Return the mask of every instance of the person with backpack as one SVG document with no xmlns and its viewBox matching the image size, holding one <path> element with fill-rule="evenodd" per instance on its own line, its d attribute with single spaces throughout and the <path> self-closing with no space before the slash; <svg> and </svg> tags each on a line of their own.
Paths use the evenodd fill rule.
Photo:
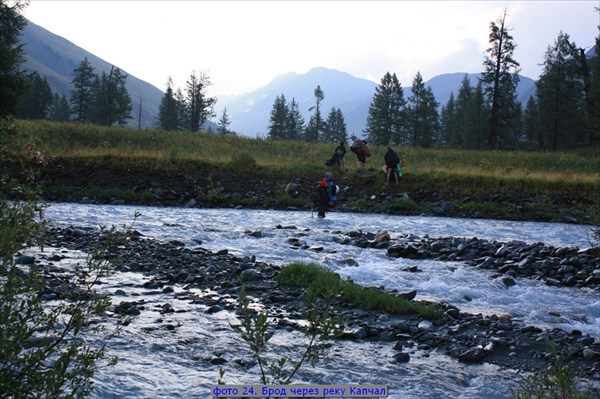
<svg viewBox="0 0 600 399">
<path fill-rule="evenodd" d="M 388 146 L 386 152 L 384 156 L 384 160 L 386 165 L 386 185 L 389 184 L 390 176 L 394 174 L 397 185 L 399 182 L 399 176 L 401 176 L 400 165 L 400 161 L 399 157 L 396 152 L 393 151 L 391 147 Z"/>
<path fill-rule="evenodd" d="M 329 160 L 325 161 L 325 165 L 328 166 L 339 166 L 343 169 L 347 170 L 345 166 L 344 159 L 346 153 L 346 149 L 344 145 L 344 142 L 340 142 L 340 144 L 336 147 L 332 156 Z"/>
<path fill-rule="evenodd" d="M 336 154 L 337 159 L 339 162 L 340 167 L 341 165 L 342 170 L 348 170 L 345 166 L 344 158 L 346 153 L 346 148 L 343 141 L 335 148 L 334 154 Z"/>
<path fill-rule="evenodd" d="M 338 188 L 333 180 L 334 176 L 331 172 L 325 172 L 323 179 L 318 182 L 315 187 L 316 187 L 317 192 L 315 196 L 315 204 L 317 208 L 318 212 L 318 217 L 321 219 L 325 218 L 325 214 L 328 209 L 333 208 L 337 199 L 337 194 Z"/>
<path fill-rule="evenodd" d="M 371 152 L 367 145 L 367 141 L 356 139 L 352 146 L 350 147 L 351 151 L 352 151 L 356 154 L 359 168 L 363 168 L 366 161 L 366 158 L 371 156 Z"/>
</svg>

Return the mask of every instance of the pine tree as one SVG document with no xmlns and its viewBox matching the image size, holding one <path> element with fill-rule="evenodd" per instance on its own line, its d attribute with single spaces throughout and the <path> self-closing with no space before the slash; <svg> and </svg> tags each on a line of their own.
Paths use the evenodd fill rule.
<svg viewBox="0 0 600 399">
<path fill-rule="evenodd" d="M 452 138 L 457 136 L 458 132 L 457 133 L 458 127 L 456 121 L 456 112 L 455 105 L 454 92 L 451 92 L 449 99 L 446 104 L 442 108 L 440 114 L 440 125 L 441 123 L 440 132 L 440 136 L 438 146 L 446 147 L 450 145 L 451 139 Z"/>
<path fill-rule="evenodd" d="M 131 103 L 131 99 L 126 88 L 126 81 L 127 75 L 122 73 L 120 69 L 113 66 L 108 74 L 106 72 L 102 72 L 101 76 L 96 76 L 93 86 L 93 98 L 89 118 L 92 123 L 107 126 L 112 126 L 116 123 L 120 126 L 126 125 L 129 119 L 132 119 L 131 114 L 132 107 Z"/>
<path fill-rule="evenodd" d="M 320 103 L 325 99 L 324 93 L 320 87 L 320 84 L 314 89 L 314 94 L 316 105 L 315 107 L 310 107 L 309 111 L 315 110 L 314 119 L 314 128 L 310 132 L 315 136 L 311 136 L 315 142 L 319 140 L 324 127 L 321 114 L 320 107 Z M 313 119 L 311 116 L 311 120 Z"/>
<path fill-rule="evenodd" d="M 28 119 L 45 119 L 48 115 L 53 98 L 53 94 L 49 84 L 46 78 L 42 78 L 36 71 L 27 78 L 26 91 L 20 96 L 17 114 L 19 118 Z"/>
<path fill-rule="evenodd" d="M 525 108 L 523 116 L 523 130 L 524 140 L 528 148 L 535 148 L 533 147 L 543 148 L 543 139 L 540 134 L 538 106 L 534 97 L 530 96 Z"/>
<path fill-rule="evenodd" d="M 327 118 L 323 135 L 322 141 L 331 143 L 335 143 L 346 142 L 348 138 L 347 129 L 342 111 L 338 108 L 333 107 L 330 111 Z"/>
<path fill-rule="evenodd" d="M 523 108 L 520 102 L 516 102 L 515 111 L 512 125 L 513 127 L 513 133 L 514 135 L 513 140 L 517 146 L 524 141 L 524 137 L 523 114 Z"/>
<path fill-rule="evenodd" d="M 587 128 L 589 132 L 589 142 L 593 145 L 600 145 L 600 35 L 597 35 L 595 42 L 595 50 L 594 55 L 590 61 L 590 73 L 591 77 L 590 82 L 590 87 L 588 97 L 588 113 Z M 600 7 L 595 10 L 600 13 Z"/>
<path fill-rule="evenodd" d="M 306 126 L 304 132 L 305 140 L 308 141 L 313 141 L 316 135 L 317 137 L 318 135 L 317 130 L 317 126 L 316 115 L 312 114 L 314 115 L 311 115 L 309 121 Z"/>
<path fill-rule="evenodd" d="M 407 126 L 410 145 L 417 145 L 418 138 L 423 128 L 421 125 L 421 107 L 423 107 L 425 87 L 421 74 L 417 71 L 417 75 L 413 79 L 411 90 L 411 94 L 408 98 L 408 126 Z"/>
<path fill-rule="evenodd" d="M 192 72 L 190 78 L 186 83 L 186 103 L 188 108 L 188 112 L 190 120 L 189 131 L 194 132 L 199 131 L 209 117 L 215 116 L 213 109 L 216 102 L 216 98 L 207 96 L 206 91 L 207 87 L 211 85 L 209 77 L 202 72 L 198 77 L 195 72 Z"/>
<path fill-rule="evenodd" d="M 286 127 L 287 134 L 286 137 L 291 140 L 301 140 L 303 136 L 304 130 L 304 119 L 299 109 L 299 105 L 293 97 L 289 105 L 289 109 Z"/>
<path fill-rule="evenodd" d="M 172 78 L 169 76 L 167 83 L 167 87 L 164 95 L 159 106 L 159 112 L 157 120 L 159 128 L 166 131 L 173 131 L 178 129 L 178 119 L 177 104 L 174 95 Z"/>
<path fill-rule="evenodd" d="M 585 109 L 582 80 L 579 70 L 578 60 L 573 50 L 576 46 L 571 42 L 568 34 L 560 32 L 554 44 L 548 47 L 545 56 L 542 73 L 536 84 L 540 122 L 540 128 L 545 134 L 544 141 L 548 149 L 555 151 L 571 147 L 582 137 L 577 135 L 584 129 L 584 121 Z"/>
<path fill-rule="evenodd" d="M 94 98 L 93 89 L 93 85 L 96 77 L 92 66 L 86 56 L 80 63 L 80 65 L 73 72 L 72 88 L 71 92 L 70 101 L 72 111 L 75 115 L 74 120 L 81 123 L 88 122 L 91 104 Z"/>
<path fill-rule="evenodd" d="M 289 110 L 284 94 L 281 94 L 281 96 L 277 96 L 272 108 L 270 115 L 270 120 L 268 130 L 268 137 L 271 139 L 276 139 L 280 140 L 288 138 Z"/>
<path fill-rule="evenodd" d="M 516 88 L 519 81 L 519 63 L 512 57 L 516 46 L 506 24 L 507 9 L 503 14 L 496 22 L 490 22 L 489 42 L 491 46 L 486 50 L 487 54 L 484 60 L 484 70 L 481 77 L 484 87 L 486 100 L 490 109 L 488 144 L 490 149 L 497 149 L 499 139 L 509 140 L 514 135 L 510 132 L 512 128 L 510 124 L 514 117 L 516 98 Z"/>
<path fill-rule="evenodd" d="M 369 107 L 365 132 L 370 143 L 377 144 L 386 145 L 394 143 L 401 144 L 407 144 L 407 140 L 404 134 L 404 114 L 406 105 L 403 89 L 395 73 L 391 75 L 388 71 L 381 80 L 379 86 L 375 88 L 375 92 L 371 103 Z"/>
<path fill-rule="evenodd" d="M 484 149 L 486 142 L 486 137 L 489 131 L 489 109 L 485 100 L 483 86 L 481 82 L 473 89 L 468 101 L 463 122 L 464 124 L 462 148 L 471 149 Z"/>
<path fill-rule="evenodd" d="M 107 89 L 107 80 L 108 80 L 106 72 L 102 72 L 102 76 L 94 75 L 92 86 L 92 98 L 87 116 L 87 122 L 98 125 L 102 125 L 106 123 L 106 115 L 108 114 L 106 101 L 105 97 Z"/>
<path fill-rule="evenodd" d="M 467 74 L 465 74 L 458 92 L 456 100 L 456 130 L 453 132 L 456 134 L 450 137 L 450 146 L 457 148 L 463 148 L 466 139 L 466 135 L 468 111 L 473 93 L 473 89 L 471 86 L 469 78 Z"/>
<path fill-rule="evenodd" d="M 169 76 L 167 83 L 167 87 L 159 106 L 159 112 L 157 120 L 159 128 L 166 131 L 174 131 L 179 129 L 178 110 L 177 102 L 174 94 L 172 78 Z"/>
<path fill-rule="evenodd" d="M 27 21 L 21 14 L 28 3 L 19 1 L 12 1 L 0 0 L 0 59 L 0 117 L 3 116 L 14 114 L 18 103 L 18 99 L 25 89 L 26 74 L 21 68 L 22 64 L 25 60 L 25 52 L 20 38 Z"/>
<path fill-rule="evenodd" d="M 189 113 L 189 108 L 185 96 L 179 87 L 175 93 L 175 102 L 177 110 L 177 121 L 178 125 L 177 130 L 182 131 L 189 131 L 190 121 L 191 119 Z"/>
<path fill-rule="evenodd" d="M 65 122 L 70 120 L 71 112 L 70 106 L 68 101 L 65 95 L 60 96 L 55 91 L 48 119 L 61 122 Z"/>
<path fill-rule="evenodd" d="M 133 119 L 131 115 L 132 109 L 132 101 L 127 89 L 126 86 L 127 75 L 122 73 L 121 69 L 116 68 L 114 77 L 115 87 L 115 95 L 114 99 L 116 110 L 116 123 L 120 126 L 126 126 L 130 119 Z"/>
<path fill-rule="evenodd" d="M 411 94 L 408 99 L 408 127 L 410 144 L 425 147 L 431 147 L 439 129 L 439 116 L 437 112 L 438 104 L 430 87 L 425 87 L 421 74 L 418 71 L 412 83 Z"/>
<path fill-rule="evenodd" d="M 224 136 L 229 133 L 228 126 L 229 128 L 230 122 L 231 124 L 230 118 L 227 112 L 227 108 L 225 107 L 219 120 L 218 129 L 219 133 Z"/>
</svg>

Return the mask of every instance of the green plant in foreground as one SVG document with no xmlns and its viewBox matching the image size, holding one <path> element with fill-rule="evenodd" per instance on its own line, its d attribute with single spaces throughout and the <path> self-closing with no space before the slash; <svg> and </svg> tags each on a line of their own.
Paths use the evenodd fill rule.
<svg viewBox="0 0 600 399">
<path fill-rule="evenodd" d="M 89 254 L 85 263 L 76 265 L 70 276 L 64 279 L 61 286 L 53 288 L 51 292 L 56 292 L 56 299 L 50 302 L 44 300 L 41 294 L 49 289 L 44 273 L 36 264 L 26 265 L 17 264 L 9 246 L 15 243 L 2 239 L 2 261 L 0 275 L 0 397 L 21 398 L 37 397 L 50 398 L 77 398 L 89 396 L 92 390 L 92 377 L 100 365 L 99 361 L 104 358 L 107 342 L 119 331 L 106 332 L 98 321 L 110 304 L 110 299 L 94 292 L 101 278 L 112 273 L 115 268 L 113 262 L 109 260 L 109 248 L 116 243 L 114 238 L 118 236 L 113 228 L 108 230 L 102 229 L 103 243 Z M 9 212 L 20 212 L 19 208 L 11 209 L 4 206 L 0 224 L 4 233 L 7 229 L 5 223 L 20 218 L 27 218 L 27 214 L 17 214 L 7 218 Z M 107 334 L 95 348 L 85 341 L 89 333 Z M 116 364 L 116 358 L 110 358 L 106 365 Z"/>
<path fill-rule="evenodd" d="M 308 322 L 303 331 L 307 341 L 304 349 L 297 360 L 287 357 L 282 357 L 269 363 L 266 352 L 268 342 L 274 334 L 269 328 L 268 315 L 264 313 L 254 314 L 249 307 L 249 300 L 246 295 L 246 287 L 242 288 L 239 298 L 240 308 L 240 325 L 231 325 L 248 345 L 253 356 L 257 361 L 260 368 L 260 383 L 265 384 L 289 384 L 302 365 L 307 361 L 313 365 L 326 354 L 326 340 L 339 334 L 339 327 L 340 319 L 331 315 L 333 301 L 338 294 L 337 287 L 320 285 L 306 291 L 306 303 L 303 313 L 303 318 Z M 224 370 L 220 370 L 219 384 L 223 383 Z"/>
<path fill-rule="evenodd" d="M 94 288 L 101 278 L 114 270 L 114 263 L 109 261 L 111 245 L 115 245 L 115 229 L 102 230 L 103 243 L 91 252 L 84 265 L 77 265 L 68 277 L 62 277 L 62 285 L 49 288 L 49 283 L 44 272 L 37 264 L 19 264 L 15 258 L 24 245 L 43 247 L 44 222 L 43 207 L 38 203 L 37 192 L 32 186 L 44 158 L 31 143 L 23 140 L 22 135 L 11 127 L 7 120 L 1 120 L 0 125 L 0 152 L 5 162 L 20 162 L 27 173 L 19 176 L 21 182 L 4 175 L 0 176 L 0 398 L 79 398 L 88 396 L 92 389 L 92 377 L 99 366 L 99 360 L 104 357 L 106 344 L 110 338 L 102 340 L 95 348 L 85 343 L 86 333 L 103 331 L 101 325 L 96 322 L 110 303 L 109 298 L 95 294 Z M 20 200 L 8 201 L 8 193 L 20 192 Z M 57 296 L 51 301 L 44 301 L 42 294 L 48 292 Z M 106 364 L 113 365 L 116 359 L 110 359 Z M 116 334 L 117 329 L 108 335 Z"/>
<path fill-rule="evenodd" d="M 594 392 L 590 390 L 579 390 L 577 387 L 579 377 L 570 366 L 561 360 L 560 357 L 556 356 L 550 367 L 538 374 L 523 377 L 523 384 L 519 390 L 509 389 L 513 399 L 596 399 L 600 398 L 600 392 Z"/>
</svg>

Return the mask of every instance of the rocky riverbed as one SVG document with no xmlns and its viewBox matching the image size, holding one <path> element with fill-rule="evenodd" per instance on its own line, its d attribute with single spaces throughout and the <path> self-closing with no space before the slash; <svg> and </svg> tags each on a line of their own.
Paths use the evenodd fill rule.
<svg viewBox="0 0 600 399">
<path fill-rule="evenodd" d="M 345 319 L 344 334 L 339 339 L 377 341 L 396 350 L 393 362 L 410 362 L 413 351 L 437 351 L 465 363 L 490 363 L 520 371 L 538 371 L 547 367 L 554 358 L 547 343 L 551 341 L 570 364 L 589 379 L 597 381 L 600 377 L 600 341 L 580 331 L 544 330 L 533 326 L 521 325 L 506 315 L 467 314 L 456 307 L 441 303 L 437 305 L 444 317 L 433 321 L 414 316 L 401 316 L 363 310 L 347 303 L 339 303 L 339 314 Z M 111 247 L 111 253 L 118 261 L 118 270 L 141 272 L 148 278 L 140 284 L 149 291 L 171 293 L 181 299 L 205 305 L 207 312 L 238 311 L 237 300 L 242 284 L 247 285 L 248 295 L 258 300 L 271 317 L 277 319 L 276 328 L 298 328 L 303 304 L 303 289 L 281 285 L 275 279 L 282 267 L 257 261 L 252 255 L 234 256 L 225 251 L 212 252 L 201 247 L 187 248 L 181 241 L 159 242 L 135 233 L 128 244 Z M 577 289 L 599 290 L 598 259 L 576 248 L 552 248 L 541 244 L 527 245 L 517 242 L 504 243 L 476 240 L 406 236 L 393 241 L 382 232 L 378 234 L 351 231 L 335 233 L 339 240 L 350 245 L 371 246 L 387 251 L 389 256 L 397 256 L 462 260 L 475 267 L 505 274 L 507 287 L 520 278 L 544 279 L 547 284 L 560 284 Z M 46 246 L 90 251 L 101 237 L 95 229 L 71 228 L 48 228 Z M 43 252 L 32 257 L 20 256 L 16 259 L 22 263 L 37 263 L 45 268 L 47 287 L 43 294 L 48 300 L 61 296 L 60 274 L 53 271 L 62 260 L 60 256 L 46 257 Z M 127 287 L 123 287 L 112 297 L 114 313 L 135 317 L 144 307 L 144 303 L 127 296 Z M 301 250 L 314 250 L 292 240 L 289 244 Z M 166 313 L 176 311 L 166 302 L 162 310 Z M 201 290 L 210 290 L 213 294 L 204 296 L 196 294 Z M 218 364 L 228 360 L 215 357 L 211 362 Z M 177 294 L 173 289 L 175 284 L 185 289 Z M 170 328 L 176 332 L 177 326 L 171 324 Z M 419 272 L 418 268 L 407 272 Z"/>
<path fill-rule="evenodd" d="M 500 242 L 474 238 L 465 238 L 443 237 L 439 238 L 427 237 L 422 238 L 413 234 L 407 234 L 392 240 L 386 230 L 375 233 L 365 233 L 361 231 L 351 231 L 341 235 L 340 243 L 365 247 L 385 249 L 389 257 L 415 259 L 431 259 L 443 261 L 461 261 L 478 268 L 493 271 L 503 276 L 502 280 L 507 287 L 515 285 L 515 278 L 531 278 L 541 280 L 547 285 L 592 289 L 600 294 L 600 260 L 597 249 L 589 248 L 581 250 L 577 247 L 564 247 L 558 248 L 539 243 L 530 244 L 520 241 Z M 418 268 L 410 271 L 419 272 Z"/>
</svg>

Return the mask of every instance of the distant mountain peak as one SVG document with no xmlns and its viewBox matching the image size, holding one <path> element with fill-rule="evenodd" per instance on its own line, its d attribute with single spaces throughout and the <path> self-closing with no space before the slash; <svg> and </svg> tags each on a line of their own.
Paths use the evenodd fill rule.
<svg viewBox="0 0 600 399">
<path fill-rule="evenodd" d="M 303 74 L 291 72 L 278 76 L 267 85 L 254 91 L 229 98 L 218 106 L 222 109 L 226 107 L 231 118 L 230 128 L 238 133 L 252 137 L 258 136 L 265 137 L 267 134 L 271 109 L 276 97 L 283 94 L 289 103 L 293 98 L 298 104 L 306 123 L 311 117 L 310 107 L 314 106 L 314 90 L 319 84 L 325 96 L 321 104 L 322 111 L 325 117 L 333 107 L 340 108 L 345 119 L 349 135 L 363 136 L 369 107 L 378 84 L 369 80 L 357 78 L 348 73 L 324 67 L 315 67 Z M 462 83 L 464 76 L 468 76 L 472 86 L 476 85 L 479 73 L 454 72 L 438 75 L 424 84 L 431 88 L 437 101 L 442 105 L 447 102 L 452 92 L 456 95 Z M 525 102 L 534 91 L 535 82 L 523 76 L 518 89 L 520 101 Z M 410 87 L 404 87 L 406 97 L 410 95 Z"/>
<path fill-rule="evenodd" d="M 276 76 L 269 84 L 251 92 L 239 95 L 225 96 L 219 99 L 215 111 L 216 115 L 220 116 L 225 107 L 230 118 L 230 129 L 240 134 L 252 137 L 267 135 L 270 113 L 276 97 L 283 94 L 288 102 L 295 99 L 306 122 L 310 119 L 311 113 L 310 108 L 315 105 L 314 90 L 318 85 L 323 91 L 325 97 L 321 104 L 322 113 L 326 118 L 332 108 L 339 108 L 344 116 L 349 135 L 363 136 L 369 107 L 378 84 L 369 80 L 354 77 L 349 73 L 321 66 L 316 66 L 302 74 L 291 72 Z M 65 39 L 50 32 L 39 26 L 29 22 L 23 32 L 22 40 L 27 56 L 24 67 L 31 71 L 37 71 L 48 80 L 53 90 L 60 94 L 70 95 L 72 73 L 84 57 L 88 58 L 97 73 L 110 70 L 111 64 L 82 49 Z M 142 98 L 142 127 L 156 127 L 156 117 L 164 92 L 128 73 L 127 88 L 132 99 L 134 121 L 130 122 L 137 125 L 137 111 Z M 456 96 L 465 75 L 469 77 L 472 86 L 476 84 L 479 73 L 452 72 L 439 75 L 424 83 L 431 88 L 437 101 L 443 106 L 453 91 Z M 524 105 L 535 92 L 535 81 L 522 76 L 518 89 L 518 98 Z M 405 97 L 410 96 L 410 87 L 404 87 Z M 216 123 L 210 122 L 211 127 L 216 128 Z"/>
</svg>

